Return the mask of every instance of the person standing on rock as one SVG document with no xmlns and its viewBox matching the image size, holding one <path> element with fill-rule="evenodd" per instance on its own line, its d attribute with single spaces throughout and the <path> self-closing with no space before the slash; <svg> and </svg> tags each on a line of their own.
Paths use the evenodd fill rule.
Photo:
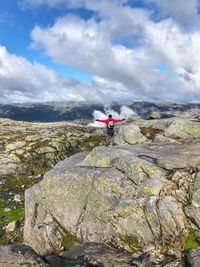
<svg viewBox="0 0 200 267">
<path fill-rule="evenodd" d="M 110 113 L 108 117 L 108 118 L 104 120 L 100 120 L 98 119 L 95 121 L 101 122 L 106 124 L 107 128 L 107 141 L 106 145 L 108 146 L 111 142 L 113 146 L 114 144 L 114 124 L 120 122 L 124 121 L 126 119 L 117 120 L 119 119 L 114 119 Z"/>
</svg>

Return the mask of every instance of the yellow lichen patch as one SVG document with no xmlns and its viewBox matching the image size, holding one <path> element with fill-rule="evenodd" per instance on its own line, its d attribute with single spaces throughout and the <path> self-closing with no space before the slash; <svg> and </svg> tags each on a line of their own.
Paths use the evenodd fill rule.
<svg viewBox="0 0 200 267">
<path fill-rule="evenodd" d="M 122 190 L 118 185 L 111 181 L 106 178 L 102 178 L 97 181 L 97 185 L 99 188 L 101 190 L 105 192 L 112 193 L 114 193 L 118 195 L 122 194 Z"/>
<path fill-rule="evenodd" d="M 177 128 L 185 133 L 189 135 L 194 135 L 192 136 L 200 137 L 200 125 L 191 125 L 187 124 L 189 125 L 177 125 Z"/>
<path fill-rule="evenodd" d="M 143 171 L 147 173 L 151 176 L 151 175 L 155 175 L 158 171 L 154 168 L 149 165 L 148 165 L 144 163 L 140 163 L 138 166 L 138 168 L 142 169 Z"/>
<path fill-rule="evenodd" d="M 153 221 L 155 218 L 155 214 L 152 212 L 147 212 L 145 215 L 147 220 L 149 221 Z"/>
<path fill-rule="evenodd" d="M 140 209 L 140 207 L 135 205 L 134 206 L 122 207 L 117 209 L 114 214 L 116 216 L 122 216 L 122 217 L 130 215 L 130 214 L 138 212 Z"/>
<path fill-rule="evenodd" d="M 91 160 L 94 156 L 92 152 L 88 154 L 84 159 L 84 161 L 86 161 Z"/>
<path fill-rule="evenodd" d="M 106 157 L 103 157 L 98 160 L 97 159 L 97 164 L 98 166 L 103 168 L 104 167 L 109 167 L 110 163 L 110 158 L 105 156 Z"/>
<path fill-rule="evenodd" d="M 159 170 L 158 170 L 154 167 L 153 167 L 142 162 L 138 162 L 136 163 L 132 163 L 126 167 L 129 173 L 129 175 L 131 175 L 132 177 L 132 175 L 137 177 L 138 175 L 142 173 L 146 173 L 149 177 L 152 177 L 159 174 Z"/>
<path fill-rule="evenodd" d="M 90 200 L 87 205 L 87 213 L 97 216 L 99 214 L 103 214 L 104 218 L 104 219 L 108 216 L 113 216 L 112 212 L 110 213 L 113 207 L 112 204 L 107 201 L 106 200 L 103 195 L 102 195 L 97 192 L 93 192 L 90 196 Z"/>
<path fill-rule="evenodd" d="M 160 193 L 158 192 L 157 191 L 152 189 L 147 186 L 142 187 L 141 189 L 143 192 L 153 196 L 156 196 Z"/>
</svg>

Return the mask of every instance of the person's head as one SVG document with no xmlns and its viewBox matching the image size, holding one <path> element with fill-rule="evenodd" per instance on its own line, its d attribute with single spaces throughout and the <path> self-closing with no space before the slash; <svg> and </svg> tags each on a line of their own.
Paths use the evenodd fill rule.
<svg viewBox="0 0 200 267">
<path fill-rule="evenodd" d="M 112 115 L 110 114 L 107 116 L 110 118 L 112 118 Z"/>
</svg>

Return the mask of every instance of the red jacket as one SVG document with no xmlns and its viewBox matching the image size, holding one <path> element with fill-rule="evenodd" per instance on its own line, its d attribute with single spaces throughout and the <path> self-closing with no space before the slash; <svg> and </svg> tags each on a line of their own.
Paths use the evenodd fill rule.
<svg viewBox="0 0 200 267">
<path fill-rule="evenodd" d="M 97 120 L 98 122 L 102 122 L 106 124 L 107 126 L 111 120 L 112 121 L 114 122 L 112 123 L 116 123 L 124 121 L 126 119 L 120 119 L 122 120 L 115 119 L 111 117 L 112 118 L 110 118 L 103 120 Z"/>
</svg>

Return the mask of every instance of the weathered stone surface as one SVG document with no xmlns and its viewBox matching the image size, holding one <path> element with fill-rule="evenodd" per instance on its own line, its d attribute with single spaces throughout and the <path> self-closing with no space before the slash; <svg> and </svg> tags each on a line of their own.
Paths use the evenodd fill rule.
<svg viewBox="0 0 200 267">
<path fill-rule="evenodd" d="M 49 265 L 42 260 L 31 248 L 25 245 L 12 245 L 2 246 L 1 244 L 0 249 L 0 266 L 3 267 L 19 267 L 23 266 L 30 267 L 48 267 Z"/>
<path fill-rule="evenodd" d="M 189 138 L 200 137 L 200 124 L 197 122 L 189 121 L 187 120 L 175 119 L 165 131 L 165 135 L 169 137 L 176 138 Z"/>
<path fill-rule="evenodd" d="M 49 213 L 47 217 L 45 210 L 41 210 L 41 206 L 39 210 L 39 198 L 41 202 L 41 198 L 42 196 L 39 189 L 39 185 L 37 185 L 37 189 L 34 193 L 36 198 L 37 196 L 38 198 L 37 203 L 32 201 L 31 197 L 26 197 L 26 200 L 29 205 L 26 209 L 26 225 L 29 229 L 33 229 L 30 231 L 25 231 L 24 236 L 24 240 L 29 240 L 29 244 L 35 251 L 40 253 L 40 255 L 50 254 L 60 250 L 62 245 L 61 244 L 61 240 L 62 242 L 61 236 L 57 229 L 57 225 L 53 222 L 53 220 L 46 219 L 50 217 L 51 217 Z M 38 222 L 36 225 L 35 222 L 38 218 Z M 31 214 L 31 216 L 28 215 Z M 38 195 L 36 194 L 39 193 Z"/>
<path fill-rule="evenodd" d="M 200 173 L 198 173 L 195 180 L 193 185 L 190 189 L 191 201 L 191 205 L 187 206 L 185 209 L 185 211 L 187 215 L 199 228 L 200 230 Z"/>
<path fill-rule="evenodd" d="M 191 250 L 187 255 L 186 262 L 186 266 L 195 267 L 199 267 L 200 265 L 200 247 L 198 247 L 196 248 Z"/>
<path fill-rule="evenodd" d="M 145 127 L 149 128 L 158 129 L 162 131 L 163 131 L 168 127 L 169 127 L 171 123 L 176 119 L 173 118 L 169 118 L 171 119 L 161 119 L 147 120 L 143 120 L 141 119 L 134 123 L 140 127 Z"/>
<path fill-rule="evenodd" d="M 121 145 L 114 147 L 98 147 L 88 154 L 82 153 L 69 158 L 60 163 L 51 171 L 46 174 L 44 179 L 38 184 L 26 191 L 26 217 L 24 235 L 25 241 L 35 249 L 38 253 L 43 254 L 55 250 L 55 247 L 47 246 L 43 241 L 43 235 L 37 230 L 39 226 L 44 224 L 46 217 L 52 215 L 51 225 L 55 226 L 54 236 L 57 250 L 61 245 L 62 233 L 57 226 L 61 226 L 62 230 L 69 232 L 77 237 L 80 242 L 108 242 L 131 251 L 141 249 L 148 250 L 148 246 L 166 245 L 172 248 L 176 247 L 176 255 L 181 254 L 181 244 L 180 240 L 186 233 L 186 229 L 190 225 L 183 210 L 189 203 L 192 194 L 190 189 L 194 183 L 196 175 L 192 170 L 200 166 L 199 143 L 193 144 L 179 144 L 163 143 L 161 144 Z M 185 169 L 189 169 L 184 171 L 174 172 L 174 169 Z M 52 239 L 51 232 L 49 238 Z"/>
<path fill-rule="evenodd" d="M 122 144 L 126 143 L 131 144 L 138 144 L 143 143 L 147 140 L 145 136 L 140 132 L 140 128 L 136 125 L 132 124 L 128 124 L 130 125 L 121 126 L 118 131 L 115 138 L 115 143 L 118 144 Z"/>
<path fill-rule="evenodd" d="M 132 158 L 138 158 L 154 164 L 158 167 L 169 170 L 180 168 L 196 167 L 200 166 L 200 156 L 199 152 L 200 148 L 200 143 L 190 144 L 186 144 L 174 143 L 176 144 L 169 143 L 165 143 L 159 144 L 153 143 L 155 144 L 144 144 L 131 146 L 125 145 L 121 145 L 117 147 L 108 148 L 102 147 L 98 147 L 93 150 L 84 160 L 80 165 L 82 166 L 99 167 L 111 167 L 113 162 L 121 158 L 129 157 L 129 161 Z"/>
<path fill-rule="evenodd" d="M 156 254 L 155 252 L 147 252 L 145 253 L 135 253 L 133 256 L 132 266 L 143 267 L 166 267 L 185 267 L 183 263 L 180 259 L 178 259 L 173 255 Z"/>
<path fill-rule="evenodd" d="M 94 266 L 98 267 L 102 266 L 107 267 L 130 267 L 132 263 L 132 256 L 128 253 L 122 252 L 118 250 L 114 249 L 107 245 L 103 244 L 94 243 L 90 243 L 83 246 L 81 246 L 68 250 L 70 251 L 65 251 L 60 257 L 56 256 L 49 256 L 45 257 L 45 259 L 51 266 L 56 267 L 61 267 L 90 266 Z"/>
<path fill-rule="evenodd" d="M 174 138 L 167 137 L 162 134 L 157 134 L 154 139 L 154 142 L 161 143 L 165 142 L 170 143 L 168 142 L 173 143 L 177 143 L 177 140 L 172 139 Z"/>
</svg>

